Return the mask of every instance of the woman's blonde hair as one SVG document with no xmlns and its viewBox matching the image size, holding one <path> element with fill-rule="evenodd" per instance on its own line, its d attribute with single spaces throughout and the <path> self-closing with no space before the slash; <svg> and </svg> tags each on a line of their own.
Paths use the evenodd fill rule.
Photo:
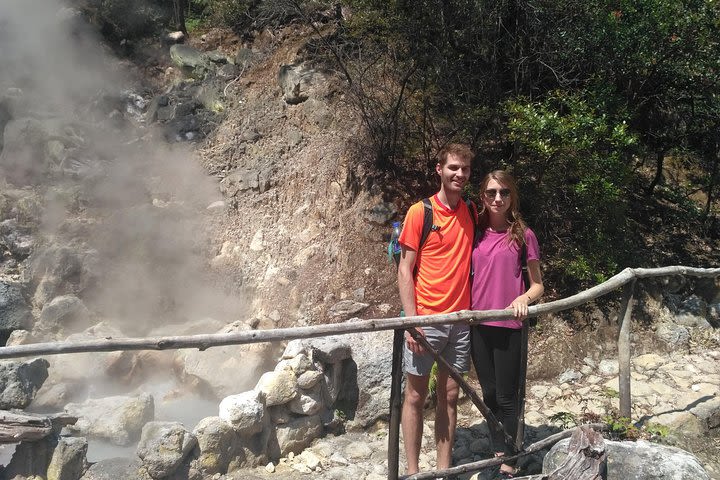
<svg viewBox="0 0 720 480">
<path fill-rule="evenodd" d="M 512 176 L 507 172 L 503 170 L 496 170 L 487 174 L 480 183 L 480 203 L 482 207 L 478 215 L 478 225 L 479 233 L 478 237 L 481 239 L 489 225 L 489 214 L 485 208 L 484 193 L 490 180 L 494 180 L 510 190 L 510 207 L 507 211 L 508 233 L 508 241 L 516 243 L 519 247 L 525 243 L 525 230 L 527 226 L 522 217 L 519 211 L 519 194 L 516 182 Z"/>
</svg>

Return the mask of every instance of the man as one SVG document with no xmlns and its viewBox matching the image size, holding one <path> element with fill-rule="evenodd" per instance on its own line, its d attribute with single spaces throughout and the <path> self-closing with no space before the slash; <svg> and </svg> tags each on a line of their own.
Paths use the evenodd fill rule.
<svg viewBox="0 0 720 480">
<path fill-rule="evenodd" d="M 450 144 L 441 150 L 436 170 L 441 180 L 440 190 L 431 199 L 433 210 L 433 228 L 423 245 L 419 245 L 423 222 L 423 203 L 419 202 L 411 206 L 407 213 L 400 238 L 401 254 L 398 270 L 398 280 L 401 302 L 406 316 L 448 313 L 470 308 L 469 274 L 474 225 L 471 211 L 462 199 L 463 188 L 469 180 L 473 152 L 466 145 Z M 424 403 L 428 392 L 429 376 L 434 360 L 407 332 L 404 353 L 404 369 L 406 373 L 405 393 L 401 418 L 408 474 L 417 473 L 422 436 Z M 459 386 L 449 375 L 447 370 L 439 366 L 437 373 L 437 397 L 435 427 L 435 438 L 437 446 L 437 469 L 449 468 L 456 424 Z M 470 335 L 468 326 L 455 324 L 418 328 L 432 346 L 452 365 L 461 372 L 467 372 L 469 368 Z"/>
</svg>

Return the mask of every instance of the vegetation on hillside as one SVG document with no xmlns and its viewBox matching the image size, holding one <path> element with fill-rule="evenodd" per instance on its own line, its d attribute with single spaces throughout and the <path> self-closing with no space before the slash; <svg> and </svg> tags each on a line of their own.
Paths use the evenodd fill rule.
<svg viewBox="0 0 720 480">
<path fill-rule="evenodd" d="M 720 234 L 717 199 L 720 179 L 720 4 L 711 0 L 565 0 L 549 2 L 529 0 L 347 0 L 341 3 L 316 0 L 189 0 L 187 19 L 194 24 L 223 25 L 245 33 L 297 21 L 312 26 L 316 34 L 307 41 L 312 60 L 336 69 L 347 82 L 349 94 L 364 123 L 378 171 L 399 171 L 415 158 L 418 171 L 427 166 L 440 146 L 449 141 L 469 142 L 479 153 L 476 175 L 498 166 L 516 173 L 523 193 L 525 216 L 539 233 L 555 286 L 573 289 L 600 282 L 627 266 L 650 265 L 659 261 L 685 260 L 683 245 L 673 241 L 656 251 L 649 244 L 663 244 L 670 236 L 685 235 L 688 242 L 715 242 Z"/>
</svg>

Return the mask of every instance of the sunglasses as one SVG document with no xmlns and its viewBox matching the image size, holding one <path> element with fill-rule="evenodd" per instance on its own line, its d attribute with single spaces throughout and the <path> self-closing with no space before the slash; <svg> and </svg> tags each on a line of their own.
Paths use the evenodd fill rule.
<svg viewBox="0 0 720 480">
<path fill-rule="evenodd" d="M 486 199 L 490 200 L 494 200 L 499 192 L 501 198 L 506 199 L 511 195 L 511 190 L 508 188 L 503 188 L 499 190 L 495 189 L 488 189 L 484 191 L 484 195 Z"/>
</svg>

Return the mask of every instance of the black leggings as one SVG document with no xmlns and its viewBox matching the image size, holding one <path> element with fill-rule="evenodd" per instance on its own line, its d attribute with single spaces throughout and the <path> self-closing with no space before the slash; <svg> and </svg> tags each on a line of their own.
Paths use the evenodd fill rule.
<svg viewBox="0 0 720 480">
<path fill-rule="evenodd" d="M 471 337 L 472 353 L 472 360 L 482 389 L 484 402 L 504 427 L 505 432 L 514 440 L 517 434 L 518 422 L 518 388 L 520 365 L 520 350 L 522 338 L 521 330 L 480 325 L 472 327 Z M 506 445 L 501 434 L 493 434 L 491 431 L 494 451 L 497 452 L 504 451 L 507 456 L 514 453 L 514 445 Z"/>
</svg>

